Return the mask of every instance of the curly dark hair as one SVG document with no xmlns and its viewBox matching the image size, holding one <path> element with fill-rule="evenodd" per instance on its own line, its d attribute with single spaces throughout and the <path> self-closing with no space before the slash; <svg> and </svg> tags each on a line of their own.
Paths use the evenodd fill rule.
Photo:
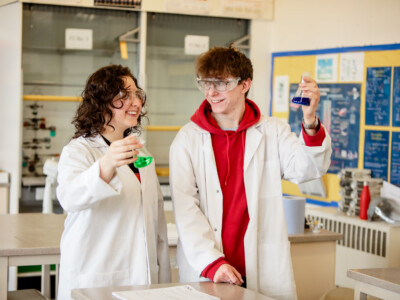
<svg viewBox="0 0 400 300">
<path fill-rule="evenodd" d="M 196 76 L 203 78 L 225 78 L 229 76 L 239 77 L 242 79 L 238 82 L 249 79 L 253 80 L 253 67 L 251 61 L 248 57 L 238 50 L 232 44 L 228 47 L 214 47 L 197 57 L 196 62 Z"/>
<path fill-rule="evenodd" d="M 105 125 L 115 128 L 109 124 L 113 116 L 110 107 L 117 108 L 113 103 L 114 98 L 118 93 L 126 94 L 127 92 L 123 78 L 128 77 L 132 78 L 136 86 L 140 89 L 138 85 L 137 80 L 132 74 L 129 68 L 119 65 L 109 65 L 99 69 L 90 76 L 82 93 L 83 100 L 79 106 L 72 122 L 76 129 L 73 139 L 82 136 L 87 137 L 91 137 L 102 133 Z M 142 105 L 142 109 L 137 120 L 137 125 L 124 131 L 124 137 L 133 132 L 141 132 L 141 123 L 142 119 L 147 113 L 145 109 L 146 100 L 144 97 Z"/>
</svg>

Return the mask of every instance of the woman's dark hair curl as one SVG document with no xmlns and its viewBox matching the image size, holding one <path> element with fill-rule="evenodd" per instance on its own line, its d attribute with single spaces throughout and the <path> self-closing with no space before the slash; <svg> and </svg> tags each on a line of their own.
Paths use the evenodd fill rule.
<svg viewBox="0 0 400 300">
<path fill-rule="evenodd" d="M 124 77 L 131 77 L 137 88 L 140 89 L 138 85 L 137 80 L 132 74 L 129 68 L 119 65 L 110 65 L 101 68 L 91 75 L 88 79 L 82 95 L 82 102 L 79 106 L 72 122 L 76 129 L 73 139 L 81 136 L 88 137 L 92 137 L 103 132 L 104 125 L 114 127 L 109 124 L 113 116 L 110 107 L 119 108 L 113 105 L 113 99 L 118 93 L 126 94 L 127 90 L 125 87 Z M 124 131 L 124 137 L 133 132 L 140 132 L 142 119 L 147 113 L 145 109 L 146 99 L 143 99 L 142 108 L 141 112 L 137 120 L 137 125 Z"/>
</svg>

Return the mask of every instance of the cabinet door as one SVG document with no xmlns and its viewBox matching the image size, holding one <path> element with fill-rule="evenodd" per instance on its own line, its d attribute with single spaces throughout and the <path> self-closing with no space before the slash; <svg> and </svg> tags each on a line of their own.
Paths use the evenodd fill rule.
<svg viewBox="0 0 400 300">
<path fill-rule="evenodd" d="M 23 15 L 23 48 L 22 65 L 24 72 L 24 94 L 57 95 L 75 96 L 80 95 L 87 77 L 100 67 L 110 64 L 120 64 L 130 67 L 133 74 L 137 75 L 139 71 L 137 49 L 137 43 L 128 43 L 128 61 L 121 58 L 118 37 L 138 26 L 138 12 L 120 10 L 57 6 L 24 4 Z M 70 29 L 91 31 L 92 42 L 86 41 L 66 47 L 66 32 Z M 71 39 L 80 40 L 87 38 L 86 34 L 78 33 L 74 36 L 68 35 Z M 88 44 L 93 45 L 89 48 L 84 49 Z M 79 49 L 80 45 L 84 48 Z"/>
<path fill-rule="evenodd" d="M 226 46 L 248 34 L 250 21 L 237 19 L 154 13 L 149 13 L 147 19 L 147 41 L 146 64 L 148 103 L 148 114 L 150 125 L 180 126 L 187 123 L 204 98 L 201 92 L 196 87 L 195 60 L 198 55 L 186 54 L 185 47 L 185 37 L 189 35 L 209 37 L 209 47 L 218 46 Z M 147 131 L 147 145 L 154 156 L 158 165 L 168 165 L 168 159 L 169 147 L 177 131 Z"/>
<path fill-rule="evenodd" d="M 43 95 L 80 97 L 87 79 L 92 73 L 101 67 L 111 64 L 120 64 L 129 67 L 135 76 L 139 74 L 138 51 L 139 46 L 137 42 L 128 42 L 128 59 L 121 59 L 119 40 L 120 36 L 138 27 L 139 12 L 131 10 L 94 8 L 33 4 L 23 4 L 22 60 L 23 78 L 23 95 Z M 47 158 L 58 155 L 74 134 L 74 128 L 71 124 L 79 102 L 50 101 L 23 101 L 23 176 L 42 176 L 43 165 Z M 68 37 L 79 41 L 73 45 L 67 45 L 66 41 Z M 68 29 L 79 30 L 71 35 L 67 35 Z M 55 130 L 50 130 L 53 126 Z"/>
</svg>

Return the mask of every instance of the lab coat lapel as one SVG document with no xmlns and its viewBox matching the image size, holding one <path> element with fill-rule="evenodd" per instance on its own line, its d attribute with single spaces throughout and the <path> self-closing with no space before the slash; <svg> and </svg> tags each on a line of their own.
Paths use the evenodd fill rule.
<svg viewBox="0 0 400 300">
<path fill-rule="evenodd" d="M 139 168 L 141 183 L 142 207 L 143 211 L 146 241 L 148 258 L 148 262 L 150 267 L 149 273 L 150 277 L 150 284 L 158 283 L 157 266 L 155 264 L 157 261 L 156 242 L 154 237 L 151 233 L 157 232 L 156 223 L 157 215 L 154 215 L 154 207 L 152 206 L 158 207 L 157 199 L 153 199 L 157 196 L 157 190 L 154 190 L 154 185 L 150 185 L 149 181 L 158 179 L 153 178 L 150 172 L 155 172 L 154 167 L 154 162 L 148 166 L 143 168 Z"/>
<path fill-rule="evenodd" d="M 203 134 L 203 146 L 204 158 L 205 178 L 209 178 L 210 184 L 206 185 L 206 189 L 207 199 L 212 200 L 208 202 L 207 206 L 209 206 L 208 214 L 209 218 L 213 220 L 213 223 L 217 225 L 217 228 L 221 233 L 222 227 L 223 198 L 219 180 L 218 175 L 212 143 L 211 135 L 208 131 L 207 133 Z M 219 235 L 218 240 L 220 241 L 221 237 Z"/>
<path fill-rule="evenodd" d="M 253 158 L 260 144 L 263 139 L 263 134 L 259 131 L 258 126 L 254 126 L 256 127 L 251 127 L 247 130 L 246 135 L 245 151 L 244 164 L 244 173 L 245 173 L 248 167 L 250 162 Z"/>
</svg>

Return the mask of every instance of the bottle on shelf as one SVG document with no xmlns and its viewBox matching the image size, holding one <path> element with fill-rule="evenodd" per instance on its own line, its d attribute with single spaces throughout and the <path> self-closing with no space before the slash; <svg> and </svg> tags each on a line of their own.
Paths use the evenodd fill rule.
<svg viewBox="0 0 400 300">
<path fill-rule="evenodd" d="M 369 187 L 367 181 L 364 181 L 364 185 L 360 196 L 360 208 L 359 215 L 360 219 L 367 220 L 368 220 L 368 210 L 371 199 L 370 194 Z"/>
</svg>

